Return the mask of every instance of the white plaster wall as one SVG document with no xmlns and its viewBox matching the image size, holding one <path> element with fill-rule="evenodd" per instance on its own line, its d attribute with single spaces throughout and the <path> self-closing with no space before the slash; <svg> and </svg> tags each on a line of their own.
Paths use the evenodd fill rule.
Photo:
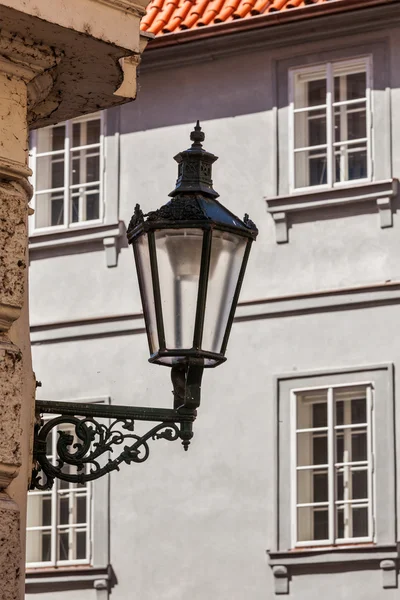
<svg viewBox="0 0 400 600">
<path fill-rule="evenodd" d="M 111 476 L 111 562 L 119 582 L 110 596 L 116 600 L 134 597 L 143 600 L 244 600 L 268 600 L 273 598 L 273 583 L 265 552 L 274 542 L 275 457 L 274 378 L 275 374 L 393 362 L 398 366 L 400 341 L 399 307 L 389 306 L 236 323 L 233 328 L 226 365 L 204 373 L 203 397 L 192 445 L 187 454 L 176 444 L 161 441 L 153 442 L 152 455 L 147 464 L 126 466 Z M 290 231 L 290 244 L 277 246 L 271 217 L 267 214 L 263 196 L 276 194 L 273 82 L 272 60 L 309 50 L 295 47 L 274 53 L 261 51 L 163 71 L 141 73 L 139 100 L 121 108 L 121 154 L 120 217 L 127 223 L 137 201 L 145 211 L 159 207 L 173 188 L 177 170 L 171 156 L 188 146 L 189 134 L 196 119 L 200 117 L 206 134 L 205 148 L 221 157 L 214 167 L 214 183 L 223 203 L 240 216 L 248 211 L 261 230 L 251 256 L 241 299 L 253 299 L 399 279 L 400 223 L 396 212 L 392 229 L 381 230 L 376 210 L 342 210 L 314 215 L 311 220 L 297 219 Z M 147 342 L 144 335 L 127 335 L 33 346 L 34 368 L 43 385 L 39 396 L 44 399 L 70 399 L 109 394 L 113 403 L 170 407 L 169 370 L 147 364 Z M 140 311 L 131 249 L 122 248 L 117 269 L 106 269 L 103 250 L 31 262 L 31 320 L 34 324 Z M 314 600 L 323 594 L 339 600 L 393 598 L 399 591 L 382 589 L 379 570 L 295 577 L 291 583 L 291 596 L 297 600 Z M 392 60 L 394 144 L 393 176 L 400 174 L 397 123 L 400 119 L 400 72 Z M 91 600 L 92 590 L 59 595 L 60 600 Z M 391 33 L 392 53 L 396 55 L 398 31 Z M 53 600 L 52 594 L 41 594 L 36 600 Z M 400 412 L 396 404 L 396 426 L 400 427 Z M 400 383 L 396 369 L 396 390 Z"/>
<path fill-rule="evenodd" d="M 240 600 L 245 596 L 257 600 L 273 597 L 272 580 L 265 553 L 274 543 L 274 503 L 276 494 L 274 468 L 275 446 L 274 393 L 273 376 L 277 374 L 396 361 L 400 348 L 400 331 L 397 306 L 384 307 L 234 324 L 227 363 L 216 370 L 205 371 L 202 403 L 195 426 L 195 437 L 187 454 L 177 442 L 153 441 L 149 461 L 142 465 L 122 466 L 120 472 L 111 474 L 111 561 L 119 583 L 112 592 L 112 599 L 124 600 L 132 594 L 145 600 L 180 600 L 185 597 L 202 600 L 213 597 L 225 600 Z M 113 403 L 167 406 L 170 400 L 169 370 L 145 364 L 145 338 L 123 336 L 113 339 L 83 341 L 34 347 L 34 366 L 44 383 L 39 396 L 45 399 L 64 399 L 68 389 L 72 398 L 110 394 Z M 336 598 L 349 598 L 349 585 L 354 598 L 375 598 L 381 594 L 380 572 L 355 572 L 331 577 Z M 326 580 L 324 575 L 294 577 L 291 590 L 295 600 L 315 598 Z M 385 591 L 385 596 L 390 600 L 396 591 Z M 399 409 L 396 405 L 396 423 L 400 426 Z M 59 373 L 57 381 L 50 379 L 53 372 Z M 377 431 L 377 439 L 386 433 Z M 395 388 L 400 385 L 398 374 Z"/>
</svg>

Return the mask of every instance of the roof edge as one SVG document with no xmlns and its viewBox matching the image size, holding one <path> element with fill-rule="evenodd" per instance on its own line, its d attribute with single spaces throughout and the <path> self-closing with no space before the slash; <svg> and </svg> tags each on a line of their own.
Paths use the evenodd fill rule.
<svg viewBox="0 0 400 600">
<path fill-rule="evenodd" d="M 148 54 L 155 50 L 166 47 L 169 47 L 218 36 L 225 35 L 258 29 L 270 26 L 276 26 L 298 21 L 351 11 L 357 9 L 365 9 L 371 7 L 394 4 L 398 4 L 398 0 L 347 0 L 345 4 L 342 0 L 335 0 L 328 5 L 326 4 L 311 5 L 306 7 L 290 9 L 283 12 L 270 13 L 265 15 L 259 15 L 230 21 L 203 27 L 198 27 L 189 30 L 162 34 L 149 42 L 144 54 Z"/>
</svg>

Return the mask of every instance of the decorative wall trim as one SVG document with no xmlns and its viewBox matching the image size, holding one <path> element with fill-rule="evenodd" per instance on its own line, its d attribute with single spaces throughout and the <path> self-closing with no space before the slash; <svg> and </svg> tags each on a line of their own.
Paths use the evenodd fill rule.
<svg viewBox="0 0 400 600">
<path fill-rule="evenodd" d="M 62 231 L 43 233 L 35 233 L 30 236 L 29 241 L 29 249 L 30 257 L 34 259 L 54 254 L 54 250 L 73 246 L 82 250 L 93 244 L 102 243 L 105 251 L 107 267 L 113 267 L 117 265 L 117 260 L 119 249 L 119 241 L 125 232 L 124 222 L 112 223 L 112 224 L 72 228 Z"/>
<path fill-rule="evenodd" d="M 289 583 L 292 574 L 296 574 L 296 570 L 307 569 L 307 573 L 320 572 L 328 573 L 330 567 L 334 568 L 342 567 L 347 570 L 353 566 L 355 570 L 372 567 L 381 569 L 381 580 L 383 589 L 397 588 L 397 571 L 400 554 L 396 546 L 377 546 L 372 546 L 329 549 L 285 552 L 267 552 L 269 565 L 272 569 L 274 578 L 276 595 L 289 594 Z"/>
<path fill-rule="evenodd" d="M 398 193 L 398 179 L 387 180 L 361 184 L 349 187 L 313 190 L 296 194 L 266 198 L 267 210 L 274 219 L 276 226 L 276 243 L 288 243 L 288 216 L 292 213 L 304 212 L 317 209 L 325 209 L 335 206 L 346 206 L 355 204 L 376 202 L 380 219 L 381 228 L 392 227 L 392 200 Z"/>
<path fill-rule="evenodd" d="M 235 322 L 279 318 L 337 310 L 353 310 L 368 307 L 382 305 L 400 304 L 400 282 L 391 282 L 365 286 L 325 291 L 240 302 L 236 311 Z M 31 341 L 33 345 L 38 344 L 108 336 L 141 334 L 145 332 L 144 322 L 142 313 L 131 313 L 133 314 L 113 315 L 60 322 L 52 322 L 31 325 Z"/>
<path fill-rule="evenodd" d="M 395 560 L 385 559 L 380 562 L 380 566 L 382 577 L 382 586 L 384 589 L 397 588 L 397 564 Z"/>
<path fill-rule="evenodd" d="M 115 580 L 111 565 L 103 567 L 71 567 L 52 569 L 26 569 L 25 589 L 26 593 L 52 592 L 72 589 L 107 589 L 107 591 L 111 588 Z M 103 582 L 104 587 L 98 587 L 99 581 Z"/>
<path fill-rule="evenodd" d="M 282 595 L 289 594 L 289 576 L 287 567 L 283 565 L 277 565 L 272 567 L 272 570 L 274 578 L 274 590 L 276 595 Z"/>
</svg>

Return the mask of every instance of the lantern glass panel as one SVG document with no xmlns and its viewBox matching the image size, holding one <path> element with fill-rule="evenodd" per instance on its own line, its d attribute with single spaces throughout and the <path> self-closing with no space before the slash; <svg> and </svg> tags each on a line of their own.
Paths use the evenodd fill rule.
<svg viewBox="0 0 400 600">
<path fill-rule="evenodd" d="M 234 295 L 237 285 L 247 243 L 247 238 L 223 231 L 213 230 L 209 276 L 202 345 L 202 350 L 218 353 L 220 352 L 231 308 Z"/>
<path fill-rule="evenodd" d="M 202 229 L 166 229 L 155 231 L 155 236 L 160 287 L 166 345 L 166 349 L 189 349 L 193 347 L 193 340 L 199 282 L 203 237 Z"/>
<path fill-rule="evenodd" d="M 139 236 L 134 244 L 134 248 L 136 260 L 139 283 L 141 292 L 143 309 L 149 341 L 150 351 L 151 355 L 159 348 L 157 329 L 156 315 L 151 270 L 148 236 L 146 235 Z"/>
</svg>

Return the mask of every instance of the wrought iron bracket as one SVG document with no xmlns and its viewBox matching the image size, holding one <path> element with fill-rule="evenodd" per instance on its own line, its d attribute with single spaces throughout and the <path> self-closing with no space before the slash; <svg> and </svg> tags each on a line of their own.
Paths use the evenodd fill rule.
<svg viewBox="0 0 400 600">
<path fill-rule="evenodd" d="M 120 406 L 108 406 L 86 403 L 73 403 L 36 400 L 36 421 L 34 435 L 33 456 L 34 464 L 30 489 L 46 490 L 51 488 L 56 478 L 69 482 L 80 484 L 95 480 L 119 468 L 122 463 L 141 463 L 146 461 L 150 453 L 149 441 L 163 439 L 170 441 L 181 440 L 186 451 L 193 436 L 193 423 L 197 415 L 197 408 L 200 403 L 200 390 L 203 368 L 201 364 L 175 365 L 171 371 L 171 377 L 174 387 L 174 408 L 170 409 L 163 408 Z M 143 421 L 157 423 L 144 434 L 135 434 L 135 421 Z M 57 433 L 56 457 L 48 458 L 48 441 L 52 439 L 53 431 Z M 119 447 L 120 453 L 114 458 L 109 457 Z M 56 415 L 49 419 L 42 418 L 46 414 Z"/>
</svg>

